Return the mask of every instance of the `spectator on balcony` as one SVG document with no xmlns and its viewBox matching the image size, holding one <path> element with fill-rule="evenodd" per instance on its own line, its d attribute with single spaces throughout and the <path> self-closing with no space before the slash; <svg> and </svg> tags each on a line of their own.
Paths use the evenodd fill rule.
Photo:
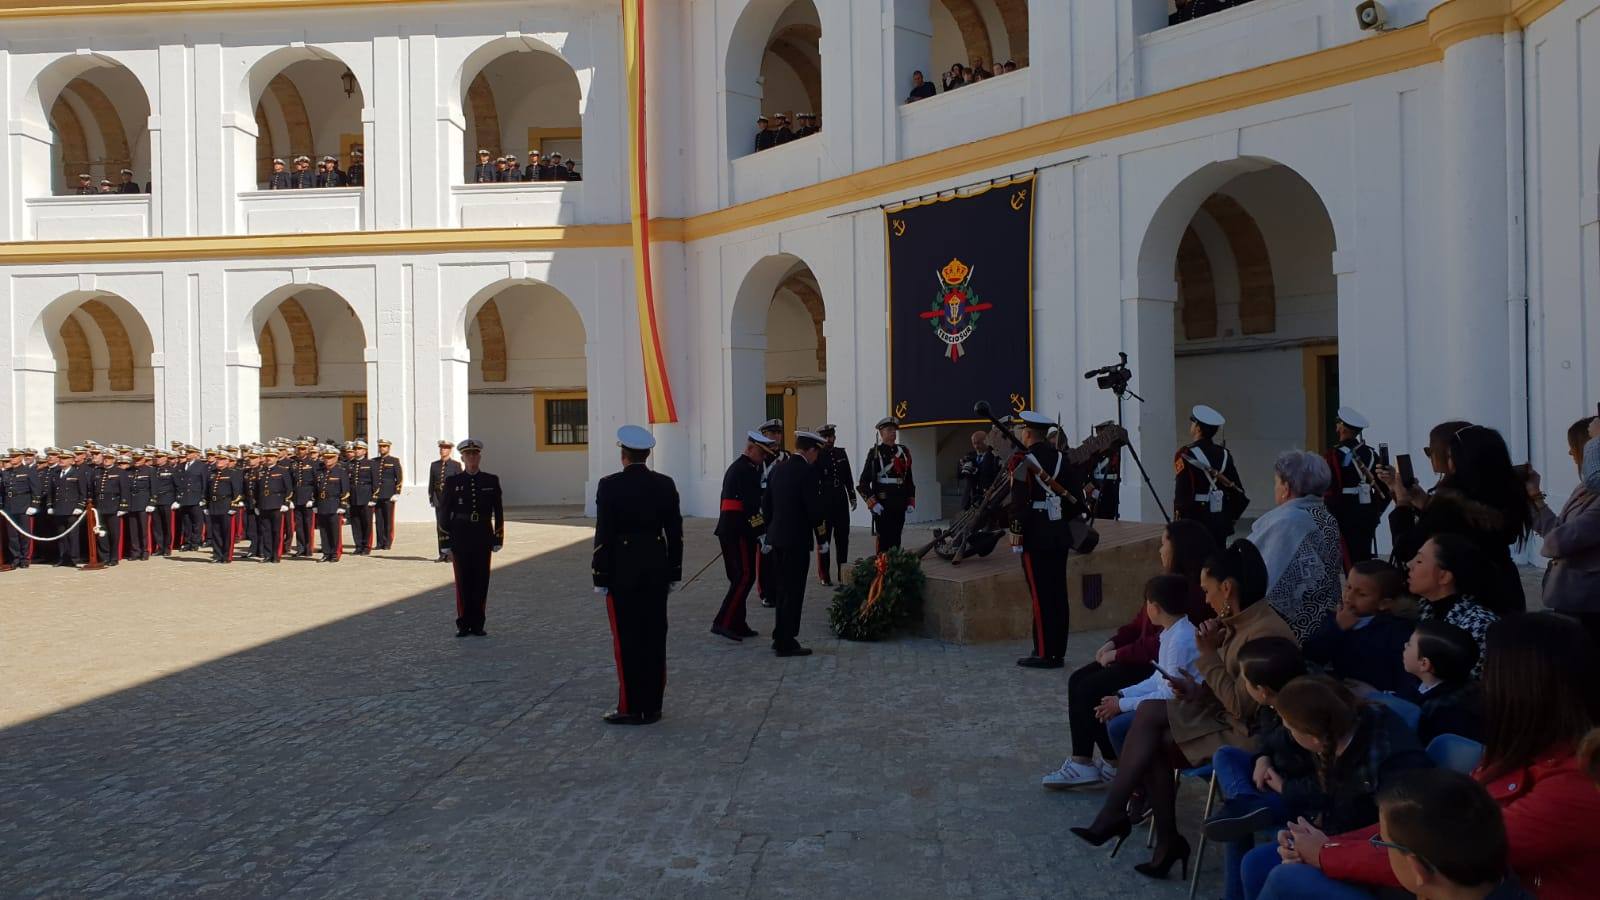
<svg viewBox="0 0 1600 900">
<path fill-rule="evenodd" d="M 798 127 L 795 133 L 795 139 L 807 137 L 818 132 L 818 128 L 813 125 L 813 116 L 809 113 L 802 112 L 798 116 Z"/>
<path fill-rule="evenodd" d="M 959 62 L 952 65 L 948 73 L 943 76 L 943 90 L 947 92 L 966 85 L 968 81 L 964 67 Z"/>
<path fill-rule="evenodd" d="M 272 171 L 265 185 L 265 190 L 288 190 L 291 186 L 291 176 L 286 170 L 284 159 L 276 158 L 272 160 Z"/>
<path fill-rule="evenodd" d="M 543 180 L 543 171 L 544 167 L 540 151 L 536 149 L 529 149 L 527 156 L 528 162 L 523 171 L 523 182 L 537 182 Z"/>
<path fill-rule="evenodd" d="M 136 194 L 141 193 L 141 188 L 134 179 L 132 170 L 125 168 L 119 171 L 122 179 L 121 183 L 117 189 L 117 193 L 126 194 Z"/>
<path fill-rule="evenodd" d="M 344 173 L 338 169 L 338 160 L 332 156 L 323 156 L 321 163 L 321 171 L 317 174 L 316 186 L 320 188 L 336 188 L 345 186 Z"/>
<path fill-rule="evenodd" d="M 981 80 L 993 77 L 994 73 L 985 66 L 982 57 L 973 57 L 972 64 L 970 71 L 973 80 Z"/>
<path fill-rule="evenodd" d="M 351 149 L 351 165 L 345 174 L 346 184 L 351 187 L 364 187 L 364 152 L 361 145 L 353 145 Z"/>
<path fill-rule="evenodd" d="M 110 194 L 115 193 L 113 185 L 109 178 L 102 178 L 99 184 L 97 193 L 102 194 Z"/>
<path fill-rule="evenodd" d="M 905 102 L 910 103 L 923 99 L 935 96 L 937 92 L 936 87 L 930 82 L 926 81 L 923 74 L 919 69 L 912 73 L 912 88 Z"/>
<path fill-rule="evenodd" d="M 567 170 L 562 155 L 558 152 L 553 152 L 549 158 L 550 164 L 545 167 L 543 180 L 554 182 L 567 181 Z"/>
<path fill-rule="evenodd" d="M 504 163 L 497 180 L 502 183 L 519 183 L 523 181 L 522 170 L 514 156 L 509 155 L 504 158 Z"/>
<path fill-rule="evenodd" d="M 309 157 L 303 155 L 295 158 L 294 163 L 295 169 L 290 178 L 290 189 L 309 189 L 317 186 L 316 174 L 311 171 L 311 162 Z"/>
<path fill-rule="evenodd" d="M 779 112 L 775 117 L 776 144 L 781 145 L 789 143 L 795 139 L 795 135 L 790 126 L 790 118 L 788 114 Z"/>
<path fill-rule="evenodd" d="M 92 180 L 91 175 L 87 173 L 80 173 L 78 176 L 78 183 L 74 193 L 78 195 L 92 195 L 96 193 Z"/>
<path fill-rule="evenodd" d="M 1017 63 L 1013 60 L 1008 60 L 1002 67 L 1004 73 L 1012 73 L 1016 71 L 1018 67 Z"/>
<path fill-rule="evenodd" d="M 582 181 L 582 174 L 578 170 L 579 161 L 575 159 L 568 159 L 565 165 L 565 180 L 570 181 Z"/>
<path fill-rule="evenodd" d="M 477 152 L 477 164 L 474 171 L 474 183 L 491 183 L 495 181 L 495 168 L 491 160 L 490 150 L 480 148 Z"/>
<path fill-rule="evenodd" d="M 777 136 L 770 119 L 763 114 L 757 118 L 757 131 L 754 142 L 754 152 L 760 152 L 771 148 L 777 145 Z"/>
</svg>

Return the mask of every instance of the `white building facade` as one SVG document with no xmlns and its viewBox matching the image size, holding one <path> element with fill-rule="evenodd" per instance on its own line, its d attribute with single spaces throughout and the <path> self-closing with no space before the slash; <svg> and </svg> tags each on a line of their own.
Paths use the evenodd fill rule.
<svg viewBox="0 0 1600 900">
<path fill-rule="evenodd" d="M 1081 436 L 1117 409 L 1082 373 L 1127 352 L 1143 402 L 1124 415 L 1160 491 L 1190 403 L 1209 402 L 1229 415 L 1227 435 L 1259 505 L 1270 502 L 1270 461 L 1277 450 L 1326 442 L 1332 408 L 1352 404 L 1373 420 L 1370 438 L 1419 455 L 1432 424 L 1457 417 L 1493 426 L 1561 492 L 1574 482 L 1563 433 L 1600 395 L 1600 66 L 1600 0 L 1393 0 L 1385 31 L 1361 31 L 1352 0 L 1255 0 L 1199 20 L 1168 25 L 1169 0 L 651 0 L 647 8 L 649 162 L 656 312 L 679 421 L 658 426 L 657 467 L 677 478 L 689 512 L 714 515 L 721 475 L 748 428 L 773 413 L 794 425 L 838 422 L 842 444 L 859 454 L 887 405 L 884 205 L 1037 169 L 1034 266 L 1035 404 Z M 629 234 L 629 127 L 621 3 L 344 1 L 340 4 L 139 0 L 25 4 L 0 3 L 0 209 L 0 446 L 98 441 L 231 443 L 287 434 L 391 439 L 414 484 L 441 438 L 482 437 L 515 503 L 582 503 L 616 462 L 609 434 L 646 416 Z M 528 148 L 580 156 L 582 182 L 471 184 L 476 148 L 525 159 Z M 364 147 L 364 187 L 262 191 L 273 157 L 348 155 Z M 964 428 L 908 430 L 924 498 L 950 488 Z M 752 153 L 756 114 L 817 113 L 821 133 Z M 913 69 L 937 84 L 953 62 L 1017 69 L 907 105 Z M 125 166 L 148 192 L 73 197 L 77 169 L 112 178 Z M 1123 508 L 1157 515 L 1130 478 Z M 417 489 L 405 514 L 426 514 Z"/>
</svg>

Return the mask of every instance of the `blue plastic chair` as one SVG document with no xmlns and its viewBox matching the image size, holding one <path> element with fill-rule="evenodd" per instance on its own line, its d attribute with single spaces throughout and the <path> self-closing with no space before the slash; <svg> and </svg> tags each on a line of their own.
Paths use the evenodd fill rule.
<svg viewBox="0 0 1600 900">
<path fill-rule="evenodd" d="M 1435 737 L 1426 748 L 1426 753 L 1438 767 L 1468 775 L 1476 768 L 1482 757 L 1484 749 L 1483 744 L 1455 734 L 1442 734 Z"/>
<path fill-rule="evenodd" d="M 1419 726 L 1421 714 L 1420 707 L 1391 693 L 1383 692 L 1377 692 L 1367 696 L 1369 700 L 1383 704 L 1400 716 L 1410 730 L 1415 731 Z"/>
</svg>

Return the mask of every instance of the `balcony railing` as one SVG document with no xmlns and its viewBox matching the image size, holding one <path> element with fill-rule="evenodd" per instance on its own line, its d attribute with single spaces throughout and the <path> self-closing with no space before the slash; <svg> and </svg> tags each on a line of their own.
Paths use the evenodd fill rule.
<svg viewBox="0 0 1600 900">
<path fill-rule="evenodd" d="M 147 194 L 94 194 L 31 198 L 26 201 L 29 237 L 36 240 L 76 240 L 150 237 L 151 196 Z"/>
<path fill-rule="evenodd" d="M 453 185 L 451 189 L 452 222 L 463 228 L 525 227 L 577 224 L 584 182 L 513 182 Z"/>
<path fill-rule="evenodd" d="M 248 191 L 239 193 L 240 221 L 241 231 L 246 234 L 292 234 L 359 231 L 363 229 L 363 201 L 365 189 L 357 187 L 267 191 Z"/>
</svg>

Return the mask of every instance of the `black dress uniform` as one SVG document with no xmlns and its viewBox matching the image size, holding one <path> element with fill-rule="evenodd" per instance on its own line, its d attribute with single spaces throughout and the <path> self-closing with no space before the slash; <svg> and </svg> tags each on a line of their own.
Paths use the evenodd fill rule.
<svg viewBox="0 0 1600 900">
<path fill-rule="evenodd" d="M 1062 666 L 1067 643 L 1070 611 L 1067 582 L 1067 565 L 1071 539 L 1068 521 L 1080 511 L 1069 498 L 1051 499 L 1055 494 L 1039 482 L 1038 473 L 1025 463 L 1013 469 L 1011 499 L 1012 533 L 1021 536 L 1022 565 L 1032 604 L 1033 620 L 1033 655 L 1018 662 L 1021 666 L 1056 669 Z M 1063 454 L 1047 440 L 1038 440 L 1027 448 L 1046 475 L 1076 493 L 1079 487 L 1075 473 Z"/>
<path fill-rule="evenodd" d="M 1094 467 L 1091 479 L 1098 494 L 1095 504 L 1095 517 L 1106 520 L 1119 520 L 1120 516 L 1121 451 L 1110 453 Z"/>
<path fill-rule="evenodd" d="M 797 641 L 811 552 L 823 529 L 824 512 L 817 467 L 797 454 L 789 457 L 773 471 L 763 501 L 763 514 L 768 523 L 767 542 L 776 576 L 777 610 L 773 632 L 772 648 L 780 656 L 808 655 L 810 651 L 800 646 Z"/>
<path fill-rule="evenodd" d="M 260 558 L 262 549 L 258 531 L 259 509 L 257 502 L 257 493 L 262 470 L 258 464 L 251 462 L 245 466 L 229 471 L 238 471 L 241 482 L 239 496 L 241 504 L 237 517 L 236 533 L 238 540 L 249 544 L 249 550 L 242 555 L 243 559 Z"/>
<path fill-rule="evenodd" d="M 336 461 L 335 455 L 328 454 L 323 456 L 323 464 L 315 473 L 316 504 L 314 508 L 314 518 L 320 541 L 321 561 L 336 562 L 342 557 L 343 512 L 350 500 L 350 479 L 344 467 Z"/>
<path fill-rule="evenodd" d="M 868 455 L 857 485 L 858 492 L 874 513 L 877 538 L 876 552 L 881 553 L 900 546 L 907 511 L 915 505 L 915 488 L 910 450 L 899 444 L 891 445 L 877 444 Z"/>
<path fill-rule="evenodd" d="M 86 508 L 88 503 L 89 477 L 86 467 L 74 464 L 61 467 L 51 483 L 51 503 L 50 512 L 54 519 L 54 531 L 66 530 Z M 85 531 L 80 527 L 71 528 L 58 543 L 60 549 L 57 565 L 73 566 L 83 562 L 83 548 L 81 542 Z"/>
<path fill-rule="evenodd" d="M 1327 507 L 1338 523 L 1345 549 L 1347 566 L 1374 558 L 1376 533 L 1390 498 L 1384 486 L 1372 474 L 1379 461 L 1377 452 L 1356 435 L 1337 444 L 1324 455 L 1333 474 L 1333 481 L 1325 498 Z"/>
<path fill-rule="evenodd" d="M 374 490 L 372 460 L 358 457 L 346 463 L 346 467 L 350 482 L 350 523 L 354 555 L 368 555 L 372 547 L 372 537 Z"/>
<path fill-rule="evenodd" d="M 760 553 L 756 560 L 756 577 L 757 593 L 764 607 L 777 607 L 776 571 L 767 553 Z M 777 466 L 789 458 L 791 454 L 781 449 L 776 449 L 762 465 L 760 485 L 763 496 L 768 489 L 771 475 Z"/>
<path fill-rule="evenodd" d="M 823 500 L 824 528 L 819 535 L 817 561 L 819 579 L 826 585 L 832 582 L 830 569 L 836 569 L 839 581 L 843 581 L 842 569 L 850 562 L 848 553 L 850 525 L 850 516 L 856 505 L 855 491 L 852 482 L 852 467 L 844 448 L 823 446 L 817 464 Z M 830 552 L 833 546 L 837 546 L 837 555 Z M 828 438 L 829 431 L 818 432 Z"/>
<path fill-rule="evenodd" d="M 291 188 L 291 180 L 290 173 L 286 171 L 273 171 L 269 176 L 266 185 L 266 190 L 286 190 Z"/>
<path fill-rule="evenodd" d="M 345 185 L 349 187 L 364 187 L 364 163 L 361 157 L 355 157 L 350 166 L 345 173 Z"/>
<path fill-rule="evenodd" d="M 500 549 L 504 541 L 504 522 L 502 490 L 497 476 L 481 471 L 474 473 L 464 471 L 446 479 L 439 517 L 454 569 L 458 636 L 468 633 L 482 635 L 484 630 L 492 553 Z"/>
<path fill-rule="evenodd" d="M 747 624 L 746 601 L 757 575 L 758 542 L 767 528 L 761 511 L 763 465 L 742 454 L 726 470 L 721 490 L 719 518 L 714 532 L 719 540 L 729 586 L 711 628 L 712 633 L 735 639 L 759 635 Z"/>
<path fill-rule="evenodd" d="M 486 161 L 481 161 L 475 166 L 474 175 L 475 183 L 495 183 L 497 180 L 494 163 Z"/>
<path fill-rule="evenodd" d="M 3 498 L 4 509 L 9 518 L 23 528 L 36 532 L 35 518 L 42 505 L 43 484 L 32 468 L 18 465 L 0 472 L 0 498 Z M 4 534 L 4 563 L 24 569 L 31 563 L 34 543 L 8 521 L 0 521 Z"/>
<path fill-rule="evenodd" d="M 447 460 L 435 460 L 430 465 L 428 487 L 428 500 L 437 520 L 441 509 L 444 485 L 447 480 L 463 470 L 462 464 L 454 459 Z M 438 561 L 444 561 L 447 541 L 446 533 L 441 523 L 437 530 Z"/>
<path fill-rule="evenodd" d="M 114 567 L 120 561 L 125 535 L 122 521 L 128 510 L 128 481 L 126 473 L 112 465 L 99 470 L 93 484 L 93 503 L 100 532 L 96 535 L 99 564 Z"/>
<path fill-rule="evenodd" d="M 209 464 L 199 459 L 180 462 L 175 473 L 181 526 L 181 548 L 186 551 L 198 549 L 204 543 L 206 520 L 203 503 L 211 472 Z"/>
<path fill-rule="evenodd" d="M 1237 491 L 1223 486 L 1223 479 L 1234 485 L 1239 485 L 1239 476 L 1231 453 L 1208 438 L 1203 438 L 1180 449 L 1175 456 L 1174 518 L 1197 520 L 1211 532 L 1219 547 L 1225 546 L 1244 507 Z"/>
<path fill-rule="evenodd" d="M 318 474 L 321 468 L 321 460 L 308 456 L 303 458 L 297 456 L 289 466 L 292 483 L 293 530 L 295 534 L 297 557 L 311 558 L 316 539 L 317 519 L 316 501 L 318 494 Z"/>
<path fill-rule="evenodd" d="M 983 452 L 970 451 L 964 455 L 958 464 L 957 477 L 961 485 L 961 507 L 964 511 L 981 502 L 998 475 L 1000 467 L 999 457 L 993 450 L 986 447 Z"/>
<path fill-rule="evenodd" d="M 257 556 L 267 562 L 276 563 L 281 561 L 284 543 L 284 533 L 289 514 L 285 509 L 291 501 L 294 491 L 292 474 L 287 466 L 280 463 L 262 469 L 255 486 L 255 504 L 257 511 L 257 539 L 260 547 Z"/>
<path fill-rule="evenodd" d="M 237 536 L 234 523 L 242 503 L 239 484 L 234 477 L 237 470 L 226 469 L 219 466 L 207 477 L 204 506 L 207 523 L 207 537 L 215 562 L 232 563 L 234 544 Z"/>
<path fill-rule="evenodd" d="M 335 165 L 329 165 L 316 175 L 316 186 L 320 188 L 336 188 L 345 186 L 345 174 Z"/>
<path fill-rule="evenodd" d="M 127 559 L 140 561 L 148 560 L 153 548 L 151 523 L 157 512 L 153 507 L 154 467 L 140 464 L 126 470 L 126 481 L 128 493 L 127 510 L 124 520 L 124 554 Z"/>
<path fill-rule="evenodd" d="M 596 496 L 596 520 L 592 572 L 595 588 L 605 591 L 619 681 L 617 708 L 606 720 L 619 724 L 641 724 L 655 721 L 661 714 L 666 677 L 667 598 L 672 584 L 681 581 L 683 545 L 679 498 L 674 481 L 638 462 L 599 480 Z M 619 430 L 619 441 L 631 450 L 648 451 L 654 442 L 648 431 L 634 425 Z"/>
<path fill-rule="evenodd" d="M 403 467 L 399 460 L 391 455 L 381 454 L 376 458 L 369 461 L 376 503 L 375 510 L 375 547 L 380 550 L 391 550 L 395 527 L 395 498 L 401 492 L 403 484 Z"/>
<path fill-rule="evenodd" d="M 178 529 L 176 468 L 170 461 L 152 466 L 151 504 L 154 508 L 150 523 L 151 547 L 154 554 L 169 557 L 178 540 Z"/>
</svg>

